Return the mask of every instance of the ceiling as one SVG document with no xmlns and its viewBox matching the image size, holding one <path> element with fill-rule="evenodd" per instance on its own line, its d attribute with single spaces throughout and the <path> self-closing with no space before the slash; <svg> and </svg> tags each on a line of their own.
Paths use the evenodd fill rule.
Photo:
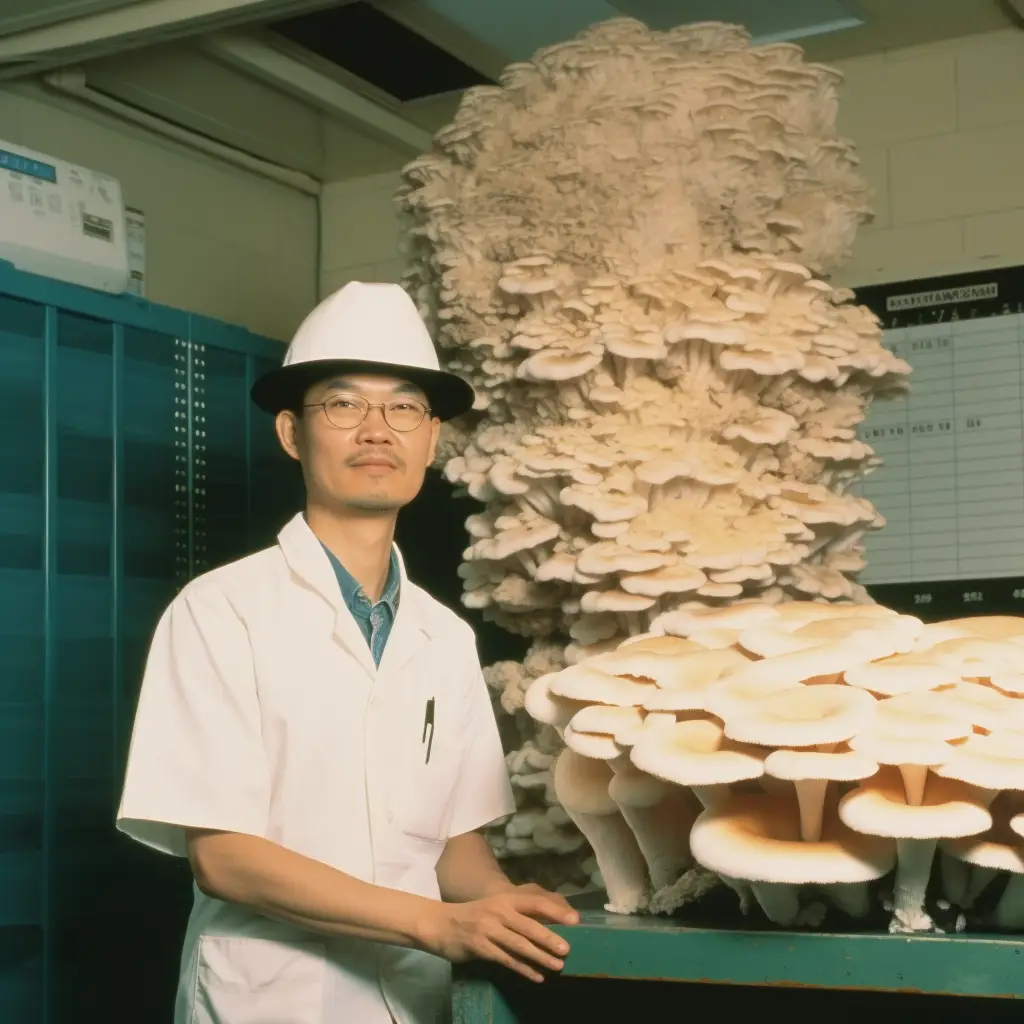
<svg viewBox="0 0 1024 1024">
<path fill-rule="evenodd" d="M 540 47 L 566 39 L 592 23 L 621 15 L 636 17 L 659 29 L 691 21 L 719 20 L 743 23 L 757 41 L 799 40 L 810 59 L 827 61 L 1006 27 L 1015 23 L 1014 0 L 0 0 L 0 82 L 35 80 L 60 68 L 83 68 L 90 87 L 262 157 L 288 163 L 317 176 L 344 177 L 393 168 L 429 143 L 430 135 L 450 118 L 463 88 L 494 80 L 508 62 L 526 59 Z"/>
</svg>

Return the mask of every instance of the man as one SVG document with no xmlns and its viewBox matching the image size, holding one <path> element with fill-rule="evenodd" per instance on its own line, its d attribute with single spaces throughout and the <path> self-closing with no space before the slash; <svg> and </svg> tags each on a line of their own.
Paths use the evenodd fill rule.
<svg viewBox="0 0 1024 1024">
<path fill-rule="evenodd" d="M 514 809 L 498 737 L 470 627 L 408 580 L 392 538 L 398 511 L 416 496 L 433 457 L 441 421 L 468 410 L 474 397 L 467 383 L 440 370 L 431 339 L 411 300 L 397 285 L 351 283 L 321 303 L 300 326 L 281 367 L 255 382 L 253 401 L 274 414 L 283 450 L 302 465 L 307 507 L 281 530 L 277 545 L 196 578 L 173 601 L 155 630 L 137 711 L 117 827 L 155 849 L 189 858 L 196 882 L 176 1004 L 175 1024 L 424 1024 L 445 1018 L 451 962 L 481 956 L 536 980 L 560 967 L 568 946 L 541 921 L 573 924 L 577 916 L 562 898 L 534 886 L 516 887 L 502 874 L 478 828 Z"/>
</svg>

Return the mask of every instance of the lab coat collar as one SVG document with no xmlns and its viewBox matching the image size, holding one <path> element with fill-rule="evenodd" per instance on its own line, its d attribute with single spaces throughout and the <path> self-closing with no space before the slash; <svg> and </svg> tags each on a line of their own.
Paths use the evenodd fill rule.
<svg viewBox="0 0 1024 1024">
<path fill-rule="evenodd" d="M 335 612 L 334 634 L 373 677 L 378 671 L 367 643 L 344 600 L 333 568 L 321 543 L 309 527 L 303 513 L 297 513 L 278 533 L 278 542 L 290 570 L 329 603 Z M 429 624 L 413 587 L 408 580 L 404 560 L 395 544 L 392 550 L 396 557 L 400 575 L 400 597 L 397 613 L 381 662 L 381 669 L 396 670 L 413 658 L 430 636 Z"/>
</svg>

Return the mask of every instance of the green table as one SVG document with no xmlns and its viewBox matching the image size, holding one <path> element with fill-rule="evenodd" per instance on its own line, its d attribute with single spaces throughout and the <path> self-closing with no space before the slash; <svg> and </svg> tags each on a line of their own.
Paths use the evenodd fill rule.
<svg viewBox="0 0 1024 1024">
<path fill-rule="evenodd" d="M 612 992 L 636 1009 L 646 1007 L 634 1020 L 661 1019 L 656 992 L 669 990 L 673 1001 L 680 999 L 681 985 L 668 986 L 656 983 L 681 983 L 753 987 L 740 995 L 751 1007 L 763 1004 L 766 989 L 829 990 L 847 1006 L 855 991 L 939 996 L 989 997 L 983 1010 L 987 1022 L 1003 1016 L 991 999 L 1014 1000 L 1024 998 L 1024 940 L 986 935 L 891 936 L 887 934 L 823 933 L 696 927 L 661 918 L 626 917 L 585 909 L 578 927 L 557 929 L 573 945 L 562 975 L 539 986 L 524 983 L 508 972 L 483 964 L 466 965 L 455 972 L 454 1024 L 507 1024 L 563 1020 L 574 1010 L 595 1021 L 594 1011 L 605 1007 L 610 1021 Z M 954 1019 L 946 1014 L 929 1013 L 929 1020 Z M 605 985 L 611 978 L 619 981 L 618 987 Z M 914 1007 L 923 1012 L 923 1003 L 914 999 Z M 1018 1020 L 1021 1011 L 1007 1005 Z"/>
</svg>

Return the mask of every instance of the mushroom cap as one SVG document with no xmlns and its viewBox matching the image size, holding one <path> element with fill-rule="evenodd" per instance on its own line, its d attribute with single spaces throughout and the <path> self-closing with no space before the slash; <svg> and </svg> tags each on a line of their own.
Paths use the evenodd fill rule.
<svg viewBox="0 0 1024 1024">
<path fill-rule="evenodd" d="M 645 715 L 639 708 L 596 704 L 583 708 L 574 715 L 567 727 L 576 733 L 608 735 L 614 737 L 617 743 L 621 743 L 620 737 L 630 735 L 643 724 Z"/>
<path fill-rule="evenodd" d="M 671 656 L 650 651 L 638 645 L 620 646 L 613 649 L 596 655 L 579 664 L 585 667 L 615 677 L 628 679 L 649 685 L 656 684 L 659 675 L 664 675 L 670 670 L 673 660 Z"/>
<path fill-rule="evenodd" d="M 683 786 L 701 786 L 727 784 L 758 778 L 763 775 L 763 754 L 755 748 L 728 741 L 720 724 L 711 721 L 691 720 L 650 731 L 631 750 L 631 760 L 636 767 L 658 778 Z"/>
<path fill-rule="evenodd" d="M 725 717 L 725 735 L 734 741 L 774 747 L 803 747 L 842 742 L 862 731 L 871 721 L 875 711 L 876 700 L 865 691 L 834 684 L 822 684 L 813 686 L 794 686 L 765 696 Z"/>
<path fill-rule="evenodd" d="M 716 680 L 705 677 L 696 679 L 691 685 L 677 686 L 670 689 L 659 689 L 646 698 L 643 704 L 644 709 L 650 712 L 663 712 L 706 711 L 712 693 L 717 685 Z"/>
<path fill-rule="evenodd" d="M 565 749 L 558 757 L 552 769 L 553 786 L 559 802 L 567 811 L 601 816 L 618 813 L 618 806 L 609 794 L 608 787 L 614 773 L 606 761 L 593 759 L 578 755 L 570 749 Z"/>
<path fill-rule="evenodd" d="M 563 729 L 563 739 L 567 748 L 585 758 L 606 761 L 614 760 L 623 754 L 626 748 L 617 743 L 613 735 L 583 732 L 575 731 L 571 722 Z"/>
<path fill-rule="evenodd" d="M 1018 731 L 1004 734 L 994 733 L 988 735 L 974 734 L 955 748 L 954 755 L 942 765 L 934 769 L 936 775 L 991 790 L 1009 789 L 1014 790 L 1024 790 L 1024 738 Z"/>
<path fill-rule="evenodd" d="M 804 750 L 775 750 L 765 759 L 765 774 L 775 778 L 794 782 L 807 780 L 858 781 L 871 777 L 878 771 L 878 763 L 863 754 L 853 750 L 828 753 Z"/>
<path fill-rule="evenodd" d="M 853 831 L 845 827 L 833 813 L 825 815 L 820 842 L 802 841 L 798 808 L 795 800 L 780 797 L 734 795 L 719 808 L 701 813 L 691 830 L 690 845 L 693 856 L 706 869 L 725 876 L 749 881 L 791 884 L 826 884 L 866 882 L 882 877 L 893 868 L 896 858 L 896 846 L 892 841 Z"/>
<path fill-rule="evenodd" d="M 896 611 L 879 604 L 828 603 L 816 601 L 789 601 L 773 606 L 780 621 L 794 629 L 811 622 L 831 618 L 863 617 L 870 619 L 886 618 L 898 615 Z M 787 482 L 787 486 L 792 486 L 791 482 Z"/>
<path fill-rule="evenodd" d="M 616 589 L 607 590 L 588 590 L 582 596 L 580 603 L 582 610 L 589 613 L 604 612 L 635 612 L 645 610 L 655 604 L 655 598 L 630 593 Z"/>
<path fill-rule="evenodd" d="M 793 685 L 790 680 L 767 678 L 750 678 L 742 673 L 735 673 L 715 682 L 709 687 L 703 699 L 703 709 L 723 720 L 742 714 L 754 703 L 764 697 L 785 690 L 792 689 Z M 668 700 L 668 695 L 675 691 L 666 691 L 666 697 L 662 700 Z"/>
<path fill-rule="evenodd" d="M 1017 670 L 1021 662 L 1021 651 L 1019 645 L 1003 641 L 979 637 L 953 639 L 942 641 L 929 649 L 929 656 L 947 665 L 963 677 L 987 677 L 995 673 Z"/>
<path fill-rule="evenodd" d="M 978 867 L 1024 875 L 1024 839 L 1014 827 L 1013 819 L 997 818 L 989 831 L 977 836 L 945 840 L 939 844 L 942 851 L 964 862 Z"/>
<path fill-rule="evenodd" d="M 970 682 L 961 682 L 949 687 L 945 687 L 937 691 L 960 706 L 964 715 L 971 724 L 991 731 L 1005 729 L 1019 732 L 1024 730 L 1024 702 L 1006 695 L 991 687 L 982 684 Z"/>
<path fill-rule="evenodd" d="M 955 754 L 957 748 L 941 740 L 905 739 L 870 729 L 849 739 L 848 744 L 853 750 L 883 765 L 913 765 L 931 767 L 936 767 L 945 763 Z"/>
<path fill-rule="evenodd" d="M 710 649 L 723 649 L 737 645 L 742 631 L 724 628 L 711 628 L 698 630 L 690 635 L 690 640 L 703 647 Z"/>
<path fill-rule="evenodd" d="M 552 695 L 588 703 L 596 703 L 623 706 L 641 706 L 646 696 L 656 689 L 653 683 L 638 682 L 601 671 L 584 663 L 573 665 L 553 674 L 548 685 Z"/>
<path fill-rule="evenodd" d="M 629 760 L 614 765 L 614 775 L 609 784 L 609 794 L 619 806 L 626 806 L 634 808 L 652 808 L 661 802 L 670 791 L 685 793 L 682 789 L 676 788 L 639 770 Z"/>
<path fill-rule="evenodd" d="M 992 674 L 988 679 L 989 685 L 1006 695 L 1014 697 L 1024 697 L 1024 672 L 1017 671 L 1013 672 L 1006 671 Z"/>
<path fill-rule="evenodd" d="M 643 682 L 652 682 L 662 689 L 686 688 L 717 680 L 725 673 L 750 661 L 741 652 L 730 650 L 717 650 L 699 649 L 673 655 L 652 653 L 629 646 L 596 657 L 588 663 L 606 673 Z"/>
<path fill-rule="evenodd" d="M 690 592 L 707 586 L 707 576 L 702 570 L 683 563 L 678 563 L 620 577 L 620 584 L 623 590 L 629 593 L 649 597 L 661 597 L 667 594 Z"/>
<path fill-rule="evenodd" d="M 940 643 L 952 639 L 970 638 L 978 635 L 965 625 L 966 620 L 948 620 L 939 622 L 925 623 L 915 643 L 914 651 L 918 653 L 927 652 Z"/>
<path fill-rule="evenodd" d="M 816 646 L 751 662 L 726 678 L 738 682 L 782 682 L 791 686 L 804 680 L 844 672 L 857 665 L 893 653 L 885 639 L 884 634 L 863 634 L 848 640 Z"/>
<path fill-rule="evenodd" d="M 1024 617 L 992 615 L 990 616 L 969 616 L 948 620 L 943 624 L 948 627 L 965 629 L 976 635 L 995 640 L 1002 640 L 1024 635 Z"/>
<path fill-rule="evenodd" d="M 568 699 L 552 694 L 550 688 L 555 672 L 539 677 L 533 681 L 525 691 L 523 705 L 528 714 L 536 721 L 562 729 L 580 709 L 586 706 L 585 702 Z"/>
<path fill-rule="evenodd" d="M 896 768 L 882 766 L 876 774 L 842 797 L 839 802 L 838 815 L 850 829 L 868 834 L 898 839 L 930 839 L 953 838 L 981 834 L 991 826 L 992 818 L 976 788 L 951 780 L 929 775 L 922 804 L 918 806 L 906 804 L 903 778 Z"/>
<path fill-rule="evenodd" d="M 962 704 L 942 692 L 925 691 L 901 694 L 878 701 L 875 707 L 875 718 L 873 730 L 883 735 L 904 740 L 929 740 L 950 741 L 966 739 L 972 732 L 972 723 Z"/>
<path fill-rule="evenodd" d="M 737 628 L 742 629 L 759 622 L 770 620 L 777 614 L 773 606 L 760 603 L 741 603 L 722 607 L 695 606 L 678 608 L 664 613 L 655 620 L 652 626 L 670 634 L 687 637 L 699 631 L 711 628 Z"/>
<path fill-rule="evenodd" d="M 878 694 L 893 695 L 930 690 L 938 686 L 955 684 L 959 679 L 959 675 L 949 664 L 924 653 L 896 653 L 889 656 L 850 668 L 843 675 L 847 684 Z"/>
<path fill-rule="evenodd" d="M 920 620 L 907 616 L 852 615 L 848 617 L 834 615 L 808 621 L 793 628 L 792 621 L 771 621 L 744 631 L 740 639 L 741 646 L 763 657 L 767 657 L 806 649 L 826 644 L 855 640 L 869 634 L 869 642 L 881 643 L 879 635 L 883 634 L 889 639 L 885 647 L 892 646 L 894 651 L 910 649 L 921 627 Z"/>
<path fill-rule="evenodd" d="M 672 655 L 683 654 L 702 649 L 702 645 L 695 641 L 674 636 L 662 635 L 660 636 L 644 636 L 640 638 L 629 638 L 623 641 L 619 649 L 628 648 L 635 652 L 640 651 L 647 653 L 662 655 Z"/>
</svg>

